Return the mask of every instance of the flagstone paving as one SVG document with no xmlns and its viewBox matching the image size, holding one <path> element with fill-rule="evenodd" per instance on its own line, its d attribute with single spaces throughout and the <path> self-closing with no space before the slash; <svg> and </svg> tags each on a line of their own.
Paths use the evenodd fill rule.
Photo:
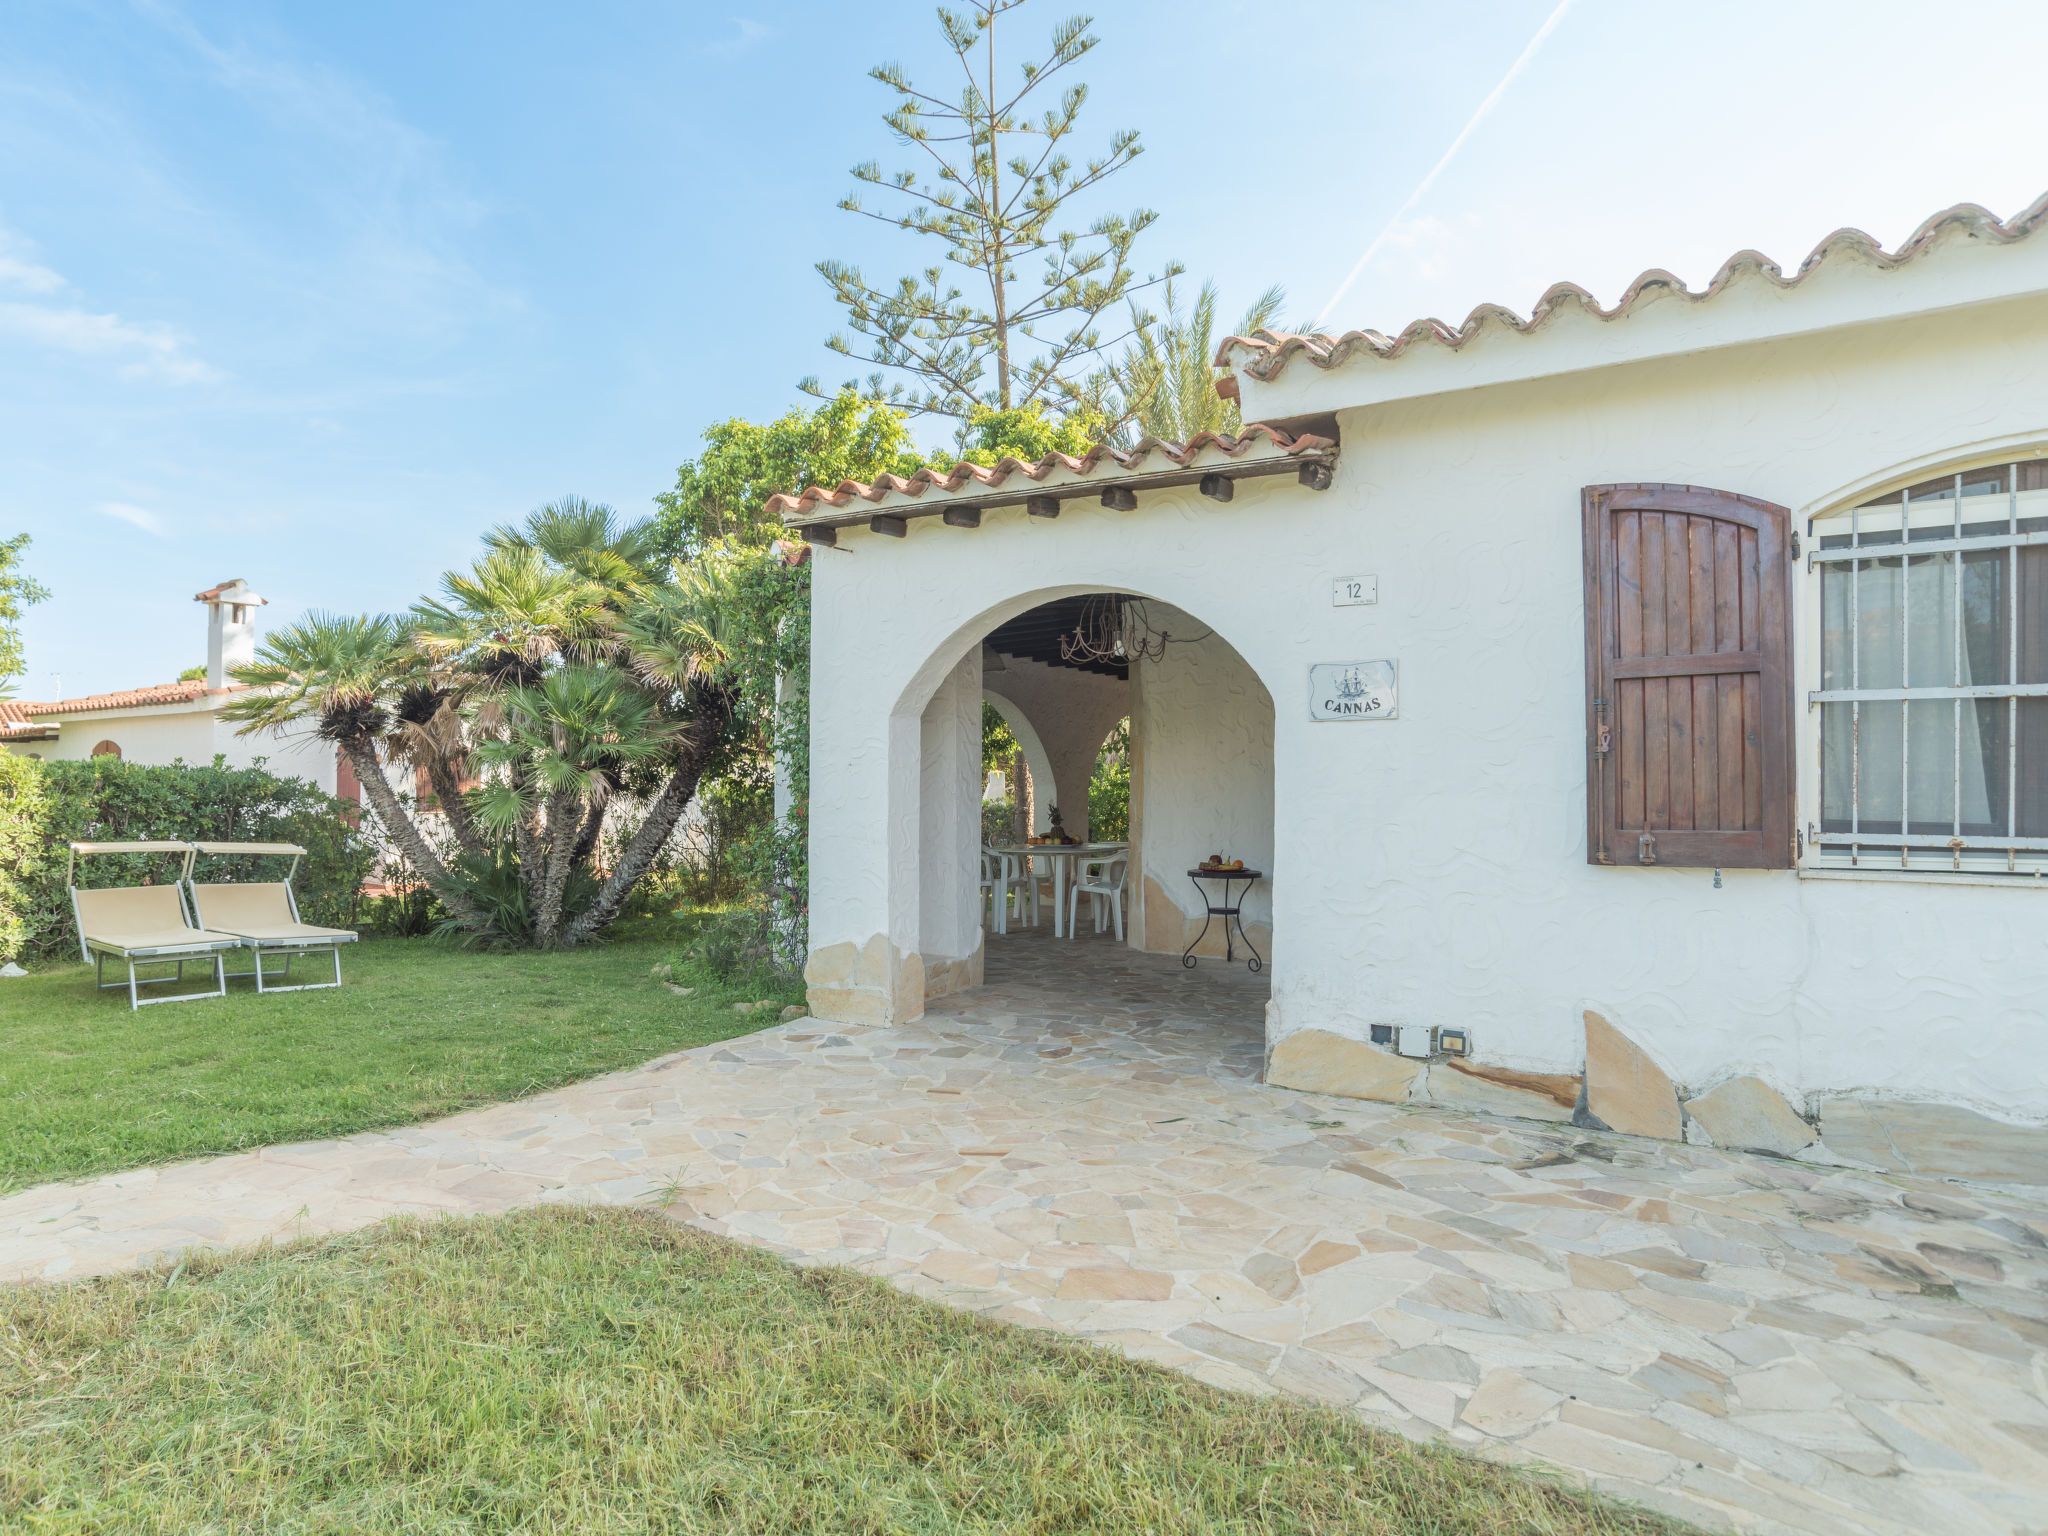
<svg viewBox="0 0 2048 1536">
<path fill-rule="evenodd" d="M 190 1247 L 353 1228 L 398 1212 L 485 1213 L 543 1200 L 664 1203 L 677 1218 L 814 1262 L 848 1264 L 965 1308 L 1086 1338 L 1235 1389 L 1289 1392 L 1348 1407 L 1370 1421 L 1516 1462 L 1541 1462 L 1716 1529 L 1850 1533 L 2048 1532 L 2048 1196 L 1833 1169 L 1526 1123 L 1289 1093 L 1259 1083 L 1264 985 L 1208 961 L 1196 972 L 1104 942 L 1023 934 L 989 941 L 988 986 L 941 1000 L 920 1023 L 888 1030 L 795 1023 L 538 1097 L 419 1126 L 30 1190 L 0 1202 L 0 1278 L 73 1277 L 146 1263 Z"/>
</svg>

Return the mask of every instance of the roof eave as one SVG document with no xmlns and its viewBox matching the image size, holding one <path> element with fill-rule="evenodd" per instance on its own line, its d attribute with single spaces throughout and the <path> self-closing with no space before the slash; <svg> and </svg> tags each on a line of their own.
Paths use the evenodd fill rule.
<svg viewBox="0 0 2048 1536">
<path fill-rule="evenodd" d="M 1229 500 L 1236 481 L 1289 474 L 1318 489 L 1326 487 L 1340 448 L 1334 436 L 1288 435 L 1256 422 L 1234 439 L 1206 434 L 1189 446 L 1148 442 L 1121 456 L 1099 448 L 1080 461 L 1052 454 L 1032 465 L 1006 458 L 993 469 L 952 472 L 953 486 L 936 476 L 874 487 L 849 482 L 829 493 L 814 487 L 800 498 L 780 497 L 782 524 L 814 543 L 832 543 L 839 529 L 864 526 L 893 535 L 914 519 L 939 517 L 956 526 L 976 527 L 983 511 L 1023 507 L 1034 516 L 1056 517 L 1065 503 L 1095 498 L 1112 507 L 1143 492 L 1193 486 L 1213 499 Z"/>
<path fill-rule="evenodd" d="M 1481 305 L 1455 328 L 1433 319 L 1417 321 L 1393 338 L 1376 331 L 1352 331 L 1340 336 L 1232 336 L 1219 347 L 1218 364 L 1237 371 L 1247 413 L 1267 418 L 1368 405 L 1877 323 L 2048 293 L 2048 244 L 2026 238 L 2048 220 L 2048 196 L 2007 222 L 1971 204 L 1949 209 L 1929 220 L 1893 253 L 1859 231 L 1840 230 L 1821 243 L 1790 276 L 1753 250 L 1737 253 L 1696 293 L 1665 270 L 1644 272 L 1611 308 L 1602 308 L 1585 290 L 1564 282 L 1546 292 L 1526 319 L 1499 305 Z M 1934 261 L 1925 259 L 1939 247 L 1952 247 Z"/>
</svg>

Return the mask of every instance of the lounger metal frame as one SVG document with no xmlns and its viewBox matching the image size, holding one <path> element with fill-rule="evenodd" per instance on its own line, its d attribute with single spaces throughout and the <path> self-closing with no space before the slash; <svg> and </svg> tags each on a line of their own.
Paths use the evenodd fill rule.
<svg viewBox="0 0 2048 1536">
<path fill-rule="evenodd" d="M 237 946 L 208 941 L 187 946 L 156 946 L 144 949 L 119 948 L 86 938 L 74 879 L 79 846 L 72 844 L 67 850 L 67 891 L 74 913 L 74 931 L 79 935 L 82 959 L 94 964 L 96 987 L 101 990 L 128 990 L 132 1012 L 146 1005 L 226 996 L 225 954 Z M 141 987 L 182 984 L 184 963 L 210 959 L 215 971 L 215 989 L 207 991 L 158 997 L 141 997 Z M 196 907 L 188 905 L 186 888 L 197 850 L 186 844 L 180 878 L 174 884 L 182 917 L 194 928 Z M 110 957 L 127 962 L 127 981 L 104 982 L 104 960 Z M 136 965 L 175 964 L 178 970 L 174 976 L 138 978 Z M 169 852 L 174 850 L 164 848 L 153 851 Z"/>
<path fill-rule="evenodd" d="M 316 941 L 284 939 L 268 940 L 243 937 L 243 945 L 252 951 L 256 992 L 264 994 L 339 988 L 342 984 L 339 956 L 341 944 L 354 942 L 354 936 Z M 265 986 L 264 955 L 283 956 L 285 963 L 282 975 L 288 980 L 292 958 L 330 953 L 333 964 L 333 981 Z M 289 848 L 292 860 L 282 883 L 293 922 L 303 922 L 291 882 L 304 850 L 293 845 L 268 845 L 194 844 L 194 856 L 203 851 L 214 857 L 238 853 L 253 857 L 280 856 Z M 198 894 L 191 873 L 193 860 L 188 858 L 183 879 L 195 921 L 199 918 Z"/>
<path fill-rule="evenodd" d="M 342 985 L 339 955 L 341 945 L 354 940 L 335 939 L 316 942 L 289 940 L 264 940 L 245 938 L 244 942 L 253 952 L 256 989 L 259 994 L 338 988 Z M 289 980 L 291 959 L 329 952 L 333 963 L 333 980 L 329 982 L 265 986 L 264 955 L 282 955 L 285 962 L 283 976 Z M 302 921 L 288 874 L 284 883 L 288 907 L 295 921 Z M 197 910 L 197 896 L 195 888 L 192 893 L 195 914 Z M 298 862 L 294 857 L 293 870 Z"/>
</svg>

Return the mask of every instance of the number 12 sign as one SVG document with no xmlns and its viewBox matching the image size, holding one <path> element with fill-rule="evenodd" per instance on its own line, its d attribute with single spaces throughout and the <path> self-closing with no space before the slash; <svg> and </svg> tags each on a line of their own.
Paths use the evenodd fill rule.
<svg viewBox="0 0 2048 1536">
<path fill-rule="evenodd" d="M 1377 575 L 1365 575 L 1333 579 L 1333 606 L 1373 605 L 1377 603 Z"/>
</svg>

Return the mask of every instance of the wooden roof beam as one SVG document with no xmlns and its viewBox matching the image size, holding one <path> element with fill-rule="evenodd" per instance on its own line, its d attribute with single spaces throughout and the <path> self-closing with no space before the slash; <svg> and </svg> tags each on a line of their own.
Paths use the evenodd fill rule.
<svg viewBox="0 0 2048 1536">
<path fill-rule="evenodd" d="M 938 517 L 953 526 L 978 527 L 983 512 L 1022 505 L 1031 517 L 1056 518 L 1064 501 L 1097 497 L 1105 505 L 1129 511 L 1140 491 L 1189 487 L 1216 501 L 1230 501 L 1235 481 L 1294 473 L 1303 487 L 1326 491 L 1332 482 L 1336 448 L 1306 454 L 1277 455 L 1245 463 L 1230 463 L 1203 468 L 1175 468 L 1143 474 L 1077 480 L 1050 488 L 1025 486 L 1013 491 L 985 491 L 972 499 L 931 504 L 900 503 L 887 514 L 841 511 L 791 526 L 807 538 L 814 530 L 862 525 L 892 537 L 904 536 L 898 529 L 914 518 Z M 955 514 L 973 513 L 974 522 L 957 521 Z M 1129 506 L 1120 506 L 1124 495 L 1133 498 Z"/>
</svg>

